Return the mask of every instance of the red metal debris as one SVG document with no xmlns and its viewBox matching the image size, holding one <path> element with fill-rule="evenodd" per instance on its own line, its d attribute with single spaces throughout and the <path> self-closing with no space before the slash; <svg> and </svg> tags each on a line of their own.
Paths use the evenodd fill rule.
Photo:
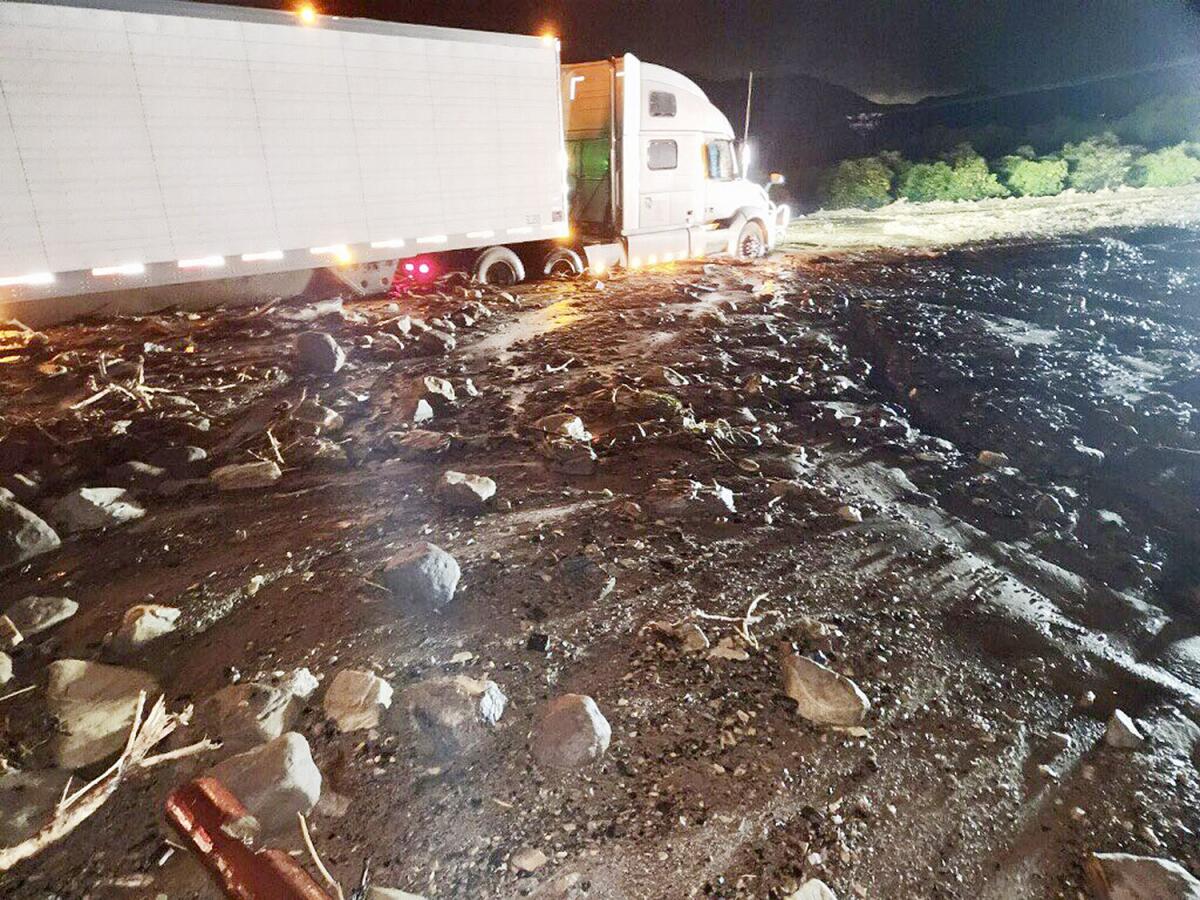
<svg viewBox="0 0 1200 900">
<path fill-rule="evenodd" d="M 201 777 L 173 790 L 164 805 L 167 819 L 195 853 L 227 895 L 238 900 L 332 900 L 321 887 L 286 853 L 277 849 L 254 850 L 236 835 L 249 813 L 238 799 L 215 778 Z"/>
</svg>

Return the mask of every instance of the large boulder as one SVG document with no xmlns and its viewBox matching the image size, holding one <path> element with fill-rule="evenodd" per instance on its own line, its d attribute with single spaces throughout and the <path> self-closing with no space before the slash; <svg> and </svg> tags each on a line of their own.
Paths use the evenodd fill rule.
<svg viewBox="0 0 1200 900">
<path fill-rule="evenodd" d="M 383 581 L 397 599 L 406 604 L 436 609 L 445 606 L 453 597 L 462 572 L 454 556 L 432 543 L 421 541 L 403 547 L 389 559 L 384 568 Z"/>
<path fill-rule="evenodd" d="M 377 727 L 381 713 L 391 705 L 393 690 L 388 682 L 370 672 L 354 670 L 342 670 L 334 678 L 327 690 L 323 702 L 323 707 L 327 717 L 334 722 L 339 731 L 346 732 Z"/>
<path fill-rule="evenodd" d="M 48 668 L 47 702 L 49 710 L 60 722 L 63 729 L 52 736 L 51 746 L 56 766 L 67 769 L 77 769 L 108 758 L 123 748 L 133 721 L 139 693 L 146 692 L 146 710 L 156 700 L 160 692 L 154 677 L 142 671 L 76 659 L 65 659 L 52 662 Z"/>
<path fill-rule="evenodd" d="M 232 753 L 242 751 L 279 737 L 292 726 L 299 710 L 293 693 L 283 688 L 255 682 L 248 682 L 228 686 L 217 691 L 200 704 L 193 730 L 222 740 L 224 751 Z"/>
<path fill-rule="evenodd" d="M 806 719 L 821 725 L 853 726 L 861 723 L 870 707 L 869 699 L 854 682 L 820 663 L 798 654 L 786 654 L 782 661 L 784 688 L 787 695 L 797 702 L 797 712 Z"/>
<path fill-rule="evenodd" d="M 0 498 L 0 570 L 23 562 L 33 557 L 60 547 L 60 540 L 56 532 L 41 518 L 12 499 Z"/>
<path fill-rule="evenodd" d="M 497 723 L 505 710 L 507 699 L 497 684 L 489 679 L 478 680 L 462 675 L 427 679 L 409 686 L 401 692 L 398 709 L 403 724 L 412 734 L 417 749 L 426 755 L 448 757 L 469 751 L 479 744 L 486 735 L 489 728 Z"/>
<path fill-rule="evenodd" d="M 264 836 L 284 832 L 294 832 L 297 825 L 297 813 L 308 813 L 319 799 L 322 785 L 322 776 L 313 759 L 307 740 L 299 733 L 289 732 L 273 740 L 227 759 L 208 770 L 205 774 L 218 780 L 238 798 L 250 813 L 258 819 Z"/>
<path fill-rule="evenodd" d="M 607 750 L 611 737 L 611 727 L 591 697 L 578 694 L 566 694 L 553 699 L 547 703 L 535 728 L 532 748 L 535 759 L 542 765 L 563 769 L 575 769 L 583 767 L 602 757 Z"/>
<path fill-rule="evenodd" d="M 48 596 L 29 596 L 12 604 L 5 613 L 24 639 L 49 629 L 71 618 L 78 610 L 78 604 L 66 597 Z"/>
<path fill-rule="evenodd" d="M 52 502 L 49 512 L 51 518 L 66 534 L 115 526 L 139 519 L 145 515 L 145 509 L 136 502 L 126 489 L 118 487 L 97 487 L 93 488 L 80 488 Z"/>
<path fill-rule="evenodd" d="M 1085 871 L 1094 895 L 1101 900 L 1200 900 L 1200 882 L 1179 864 L 1166 859 L 1121 853 L 1092 853 L 1085 866 Z"/>
</svg>

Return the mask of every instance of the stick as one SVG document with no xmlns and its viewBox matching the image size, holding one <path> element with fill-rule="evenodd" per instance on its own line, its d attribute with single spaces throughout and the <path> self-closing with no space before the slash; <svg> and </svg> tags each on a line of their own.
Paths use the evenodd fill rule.
<svg viewBox="0 0 1200 900">
<path fill-rule="evenodd" d="M 13 698 L 28 692 L 33 691 L 36 687 L 36 685 L 31 685 L 8 693 L 0 696 L 0 701 L 2 701 Z"/>
<path fill-rule="evenodd" d="M 334 890 L 339 900 L 344 900 L 344 893 L 339 883 L 331 876 L 319 856 L 311 839 L 305 817 L 303 813 L 298 812 L 301 833 L 306 847 L 319 871 L 326 881 Z"/>
</svg>

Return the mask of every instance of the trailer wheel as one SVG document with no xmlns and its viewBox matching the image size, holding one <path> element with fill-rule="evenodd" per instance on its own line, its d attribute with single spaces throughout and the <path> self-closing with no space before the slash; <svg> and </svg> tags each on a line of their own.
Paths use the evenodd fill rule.
<svg viewBox="0 0 1200 900">
<path fill-rule="evenodd" d="M 735 255 L 740 259 L 756 259 L 765 255 L 767 244 L 765 231 L 758 221 L 748 221 L 742 228 L 735 245 Z"/>
<path fill-rule="evenodd" d="M 496 246 L 483 251 L 477 259 L 475 266 L 474 275 L 479 282 L 492 285 L 507 286 L 522 282 L 525 278 L 525 268 L 519 257 L 509 248 L 502 246 Z"/>
<path fill-rule="evenodd" d="M 562 247 L 552 250 L 546 257 L 543 268 L 544 276 L 579 276 L 584 270 L 583 262 L 577 253 L 569 248 Z"/>
</svg>

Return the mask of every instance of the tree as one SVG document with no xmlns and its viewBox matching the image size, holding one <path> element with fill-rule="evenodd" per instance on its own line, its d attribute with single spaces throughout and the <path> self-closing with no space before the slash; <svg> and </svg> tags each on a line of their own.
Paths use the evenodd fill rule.
<svg viewBox="0 0 1200 900">
<path fill-rule="evenodd" d="M 949 152 L 943 161 L 914 164 L 902 172 L 897 178 L 897 194 L 914 202 L 924 202 L 936 200 L 972 200 L 1008 196 L 1008 191 L 989 170 L 986 162 L 969 143 L 962 143 Z"/>
<path fill-rule="evenodd" d="M 1000 181 L 1014 196 L 1048 196 L 1057 194 L 1062 191 L 1068 172 L 1068 163 L 1062 159 L 1050 158 L 1036 159 L 1022 154 L 1021 150 L 1032 150 L 1023 146 L 1013 155 L 1002 157 L 996 164 L 996 170 Z"/>
<path fill-rule="evenodd" d="M 1136 159 L 1129 173 L 1128 183 L 1136 186 L 1161 187 L 1182 186 L 1200 181 L 1200 144 L 1184 142 L 1153 152 L 1143 154 Z"/>
<path fill-rule="evenodd" d="M 828 208 L 844 208 L 851 207 L 873 209 L 890 203 L 893 199 L 892 191 L 893 171 L 881 157 L 867 157 L 844 160 L 826 172 L 819 186 L 821 205 Z"/>
<path fill-rule="evenodd" d="M 1068 143 L 1063 146 L 1061 156 L 1068 164 L 1067 186 L 1082 191 L 1091 192 L 1119 187 L 1126 182 L 1136 154 L 1141 153 L 1141 148 L 1122 145 L 1114 134 L 1106 132 L 1098 136 L 1075 143 Z"/>
</svg>

